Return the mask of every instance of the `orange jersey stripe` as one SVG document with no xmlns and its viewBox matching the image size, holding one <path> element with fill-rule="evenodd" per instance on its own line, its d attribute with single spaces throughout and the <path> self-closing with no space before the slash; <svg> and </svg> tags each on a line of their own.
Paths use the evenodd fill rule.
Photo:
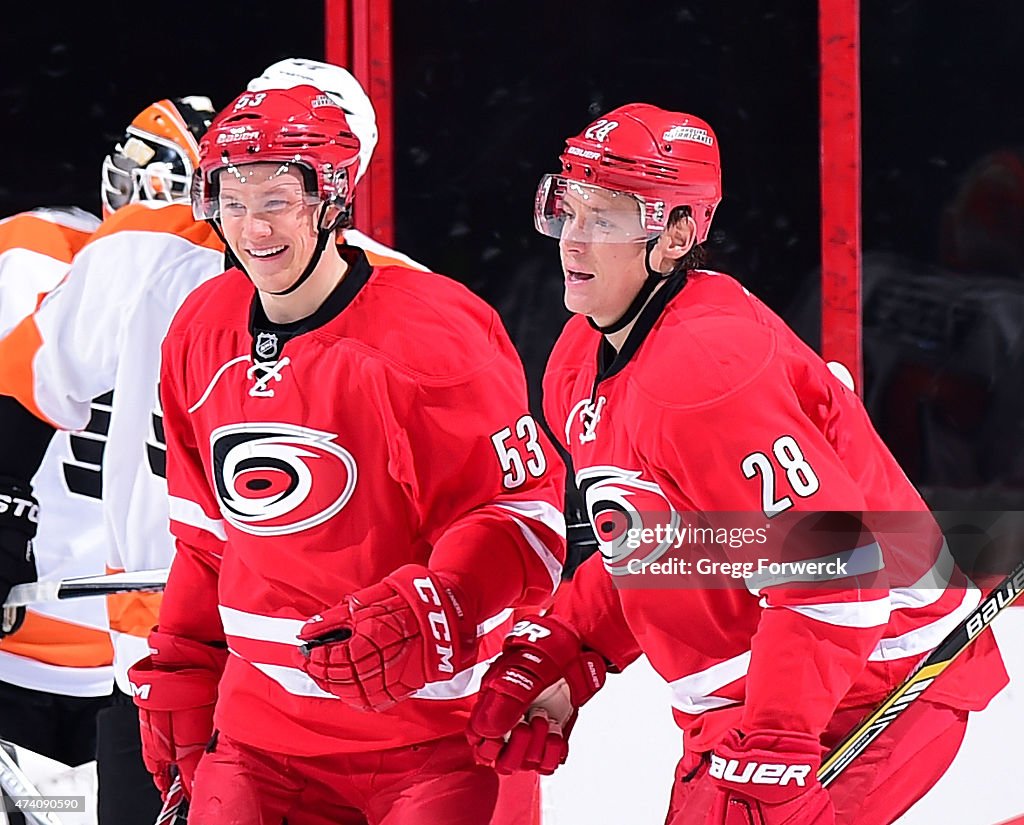
<svg viewBox="0 0 1024 825">
<path fill-rule="evenodd" d="M 67 667 L 98 667 L 112 665 L 113 651 L 109 634 L 105 631 L 85 627 L 28 611 L 23 626 L 15 634 L 0 640 L 0 650 L 48 664 Z"/>
<path fill-rule="evenodd" d="M 409 268 L 408 261 L 393 257 L 376 253 L 366 249 L 362 249 L 372 267 L 373 266 L 397 266 L 405 268 Z"/>
<path fill-rule="evenodd" d="M 156 625 L 162 593 L 122 593 L 107 596 L 107 605 L 111 630 L 139 637 L 146 638 Z"/>
<path fill-rule="evenodd" d="M 55 221 L 46 220 L 28 213 L 22 213 L 0 223 L 0 251 L 18 248 L 40 253 L 65 263 L 70 263 L 74 255 L 85 243 L 92 233 L 64 225 Z"/>
<path fill-rule="evenodd" d="M 211 226 L 204 221 L 195 221 L 190 205 L 177 203 L 160 205 L 159 207 L 148 206 L 144 203 L 134 203 L 124 207 L 105 219 L 92 238 L 90 242 L 117 232 L 128 231 L 157 232 L 176 235 L 196 245 L 217 251 L 223 251 L 224 246 Z"/>
</svg>

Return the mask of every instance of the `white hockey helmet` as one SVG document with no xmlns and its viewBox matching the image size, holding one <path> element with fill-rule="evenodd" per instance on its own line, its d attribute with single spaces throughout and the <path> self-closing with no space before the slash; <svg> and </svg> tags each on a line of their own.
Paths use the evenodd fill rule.
<svg viewBox="0 0 1024 825">
<path fill-rule="evenodd" d="M 332 97 L 344 111 L 350 128 L 360 143 L 358 166 L 353 177 L 353 186 L 358 183 L 368 167 L 378 139 L 375 110 L 364 89 L 352 74 L 342 67 L 318 61 L 298 58 L 288 58 L 268 66 L 260 76 L 251 80 L 247 86 L 247 92 L 257 92 L 272 89 L 287 89 L 308 84 Z"/>
</svg>

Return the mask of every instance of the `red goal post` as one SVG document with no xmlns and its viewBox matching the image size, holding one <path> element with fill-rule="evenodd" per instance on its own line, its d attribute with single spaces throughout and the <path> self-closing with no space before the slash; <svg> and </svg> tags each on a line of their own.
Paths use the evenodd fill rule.
<svg viewBox="0 0 1024 825">
<path fill-rule="evenodd" d="M 394 245 L 394 159 L 391 1 L 387 0 L 324 0 L 325 61 L 350 69 L 365 88 L 376 110 L 379 139 L 370 168 L 361 182 L 354 215 L 356 227 L 374 239 L 388 246 Z"/>
<path fill-rule="evenodd" d="M 863 392 L 861 276 L 862 270 L 861 225 L 861 148 L 859 0 L 819 0 L 820 122 L 821 279 L 822 295 L 821 355 L 828 361 L 838 361 L 849 370 L 858 394 Z"/>
</svg>

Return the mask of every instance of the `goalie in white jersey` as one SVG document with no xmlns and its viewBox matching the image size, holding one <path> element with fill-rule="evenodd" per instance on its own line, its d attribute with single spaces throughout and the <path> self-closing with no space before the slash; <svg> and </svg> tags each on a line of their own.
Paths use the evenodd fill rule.
<svg viewBox="0 0 1024 825">
<path fill-rule="evenodd" d="M 159 150 L 170 148 L 167 142 L 147 159 L 147 146 L 133 143 L 126 138 L 127 157 L 104 165 L 104 192 L 113 199 L 138 200 L 114 211 L 76 257 L 65 281 L 0 342 L 0 393 L 18 400 L 0 399 L 0 419 L 23 455 L 18 464 L 25 465 L 42 422 L 59 429 L 81 430 L 94 418 L 92 400 L 106 393 L 114 393 L 104 416 L 107 427 L 103 456 L 102 497 L 109 570 L 133 571 L 169 567 L 175 548 L 169 531 L 162 420 L 158 400 L 160 344 L 177 308 L 195 287 L 225 270 L 224 246 L 207 223 L 194 221 L 187 191 L 191 163 L 160 180 L 139 168 L 140 162 L 171 163 Z M 248 86 L 253 91 L 310 83 L 337 98 L 359 136 L 366 167 L 378 139 L 373 106 L 356 80 L 344 69 L 313 61 L 290 59 L 274 64 Z M 127 594 L 107 600 L 114 648 L 114 674 L 120 694 L 131 695 L 126 669 L 149 653 L 146 637 L 157 622 L 159 594 Z M 151 792 L 152 782 L 141 761 L 136 708 L 125 698 L 119 733 L 133 738 L 133 751 L 123 765 L 133 771 L 131 780 L 120 779 L 122 795 L 141 784 Z M 345 230 L 344 242 L 364 249 L 371 263 L 398 262 L 420 268 L 415 262 L 354 230 Z M 137 808 L 109 821 L 121 824 L 154 819 Z"/>
<path fill-rule="evenodd" d="M 211 102 L 205 96 L 157 101 L 138 114 L 103 164 L 101 186 L 103 222 L 80 210 L 37 209 L 0 222 L 0 331 L 22 341 L 26 331 L 47 330 L 46 322 L 33 316 L 41 294 L 52 292 L 73 269 L 77 274 L 108 262 L 106 239 L 120 223 L 119 210 L 138 200 L 168 202 L 185 197 L 199 139 L 213 114 Z M 39 406 L 30 399 L 0 398 L 0 418 L 11 436 L 0 450 L 0 501 L 14 503 L 0 516 L 8 519 L 0 544 L 0 600 L 5 599 L 10 585 L 35 579 L 48 580 L 102 573 L 110 560 L 100 492 L 111 403 L 110 385 L 83 400 L 83 420 L 72 422 L 57 413 L 51 421 L 82 432 L 53 434 L 51 424 L 29 414 Z M 118 706 L 113 698 L 112 649 L 107 607 L 100 599 L 87 599 L 6 611 L 0 650 L 1 691 L 0 734 L 30 749 L 73 766 L 96 758 L 98 738 L 101 781 L 108 778 L 109 761 L 102 756 L 123 750 L 115 740 L 118 720 L 135 716 L 129 702 Z M 130 822 L 129 809 L 149 818 L 158 800 L 130 808 L 116 808 L 117 794 L 101 794 L 102 821 Z M 16 506 L 20 498 L 38 504 L 43 515 L 36 530 L 33 508 Z M 29 346 L 18 357 L 31 357 L 51 341 L 40 339 L 38 347 Z M 34 533 L 35 559 L 26 558 L 25 543 Z M 66 375 L 52 378 L 52 389 L 62 390 Z M 59 310 L 71 306 L 67 297 L 54 305 Z M 86 276 L 75 274 L 75 287 L 85 282 Z"/>
<path fill-rule="evenodd" d="M 112 689 L 111 648 L 105 607 L 100 600 L 38 605 L 29 610 L 7 610 L 0 625 L 0 738 L 72 766 L 94 759 L 96 713 L 106 705 Z M 103 572 L 102 513 L 98 499 L 76 495 L 67 487 L 66 476 L 77 474 L 71 436 L 63 433 L 52 441 L 37 472 L 18 468 L 5 458 L 0 465 L 0 597 L 3 602 L 11 585 L 39 577 L 43 580 Z M 0 334 L 7 331 L 35 308 L 39 295 L 52 289 L 66 273 L 73 257 L 99 225 L 97 217 L 78 209 L 38 208 L 0 221 Z M 30 503 L 38 499 L 50 515 L 37 527 Z M 35 531 L 33 560 L 26 557 L 26 541 Z M 28 422 L 45 436 L 48 430 L 41 422 Z"/>
</svg>

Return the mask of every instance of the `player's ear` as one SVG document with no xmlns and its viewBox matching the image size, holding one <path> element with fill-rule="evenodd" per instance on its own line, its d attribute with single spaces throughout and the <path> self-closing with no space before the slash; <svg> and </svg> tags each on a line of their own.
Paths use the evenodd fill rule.
<svg viewBox="0 0 1024 825">
<path fill-rule="evenodd" d="M 687 214 L 672 220 L 663 234 L 667 242 L 666 255 L 678 261 L 691 250 L 695 243 L 697 235 L 696 223 L 691 215 Z"/>
<path fill-rule="evenodd" d="M 690 214 L 684 214 L 673 218 L 658 239 L 655 249 L 663 264 L 657 267 L 660 272 L 671 271 L 676 263 L 684 257 L 695 245 L 697 234 L 696 223 Z M 654 263 L 654 255 L 651 262 Z"/>
</svg>

